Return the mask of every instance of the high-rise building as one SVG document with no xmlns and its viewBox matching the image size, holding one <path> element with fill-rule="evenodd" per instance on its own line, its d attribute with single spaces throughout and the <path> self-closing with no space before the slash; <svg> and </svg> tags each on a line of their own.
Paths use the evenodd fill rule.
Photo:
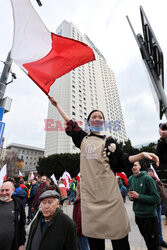
<svg viewBox="0 0 167 250">
<path fill-rule="evenodd" d="M 79 67 L 55 81 L 55 82 L 51 87 L 50 95 L 54 97 L 62 107 L 63 109 L 68 115 L 72 119 L 79 122 L 82 128 L 86 128 L 85 120 L 92 109 L 100 109 L 104 114 L 106 122 L 105 127 L 105 134 L 111 135 L 116 139 L 123 142 L 127 140 L 123 117 L 114 73 L 108 66 L 104 57 L 91 41 L 86 35 L 82 35 L 78 29 L 73 24 L 66 21 L 63 21 L 57 29 L 57 34 L 60 35 L 78 40 L 87 44 L 94 50 L 96 60 Z M 48 117 L 45 121 L 46 138 L 45 145 L 45 156 L 57 153 L 75 153 L 79 151 L 73 144 L 71 139 L 65 134 L 64 129 L 65 125 L 63 120 L 58 113 L 55 107 L 49 102 L 48 113 Z"/>
</svg>

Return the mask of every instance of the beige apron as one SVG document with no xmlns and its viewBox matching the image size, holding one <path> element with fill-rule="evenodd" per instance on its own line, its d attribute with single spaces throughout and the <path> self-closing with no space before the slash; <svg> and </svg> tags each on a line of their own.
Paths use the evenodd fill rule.
<svg viewBox="0 0 167 250">
<path fill-rule="evenodd" d="M 80 161 L 81 183 L 81 201 L 82 223 L 82 229 L 83 235 L 94 238 L 109 239 L 120 239 L 126 236 L 130 232 L 130 227 L 127 212 L 125 208 L 121 194 L 114 174 L 110 168 L 109 161 L 108 157 L 104 153 L 105 143 L 106 141 L 102 139 L 95 136 L 89 136 L 84 138 L 81 144 L 81 157 Z"/>
</svg>

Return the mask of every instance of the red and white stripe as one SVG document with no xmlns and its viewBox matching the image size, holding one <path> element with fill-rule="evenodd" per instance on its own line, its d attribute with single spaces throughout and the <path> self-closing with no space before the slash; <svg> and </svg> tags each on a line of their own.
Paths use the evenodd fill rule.
<svg viewBox="0 0 167 250">
<path fill-rule="evenodd" d="M 33 7 L 29 0 L 11 0 L 13 11 L 14 25 L 14 29 L 13 44 L 11 52 L 11 57 L 18 66 L 22 68 L 35 83 L 47 94 L 48 94 L 50 90 L 50 86 L 54 83 L 57 78 L 67 73 L 73 69 L 90 61 L 95 60 L 95 57 L 92 49 L 85 44 L 76 40 L 59 36 L 49 31 Z"/>
</svg>

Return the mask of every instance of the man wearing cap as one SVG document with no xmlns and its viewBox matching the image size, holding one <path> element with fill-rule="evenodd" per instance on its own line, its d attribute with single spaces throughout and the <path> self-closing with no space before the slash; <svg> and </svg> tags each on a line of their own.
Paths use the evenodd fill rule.
<svg viewBox="0 0 167 250">
<path fill-rule="evenodd" d="M 59 208 L 59 200 L 60 196 L 59 193 L 54 190 L 48 190 L 41 194 L 39 199 L 41 206 L 41 210 L 38 214 L 36 218 L 32 223 L 26 248 L 26 250 L 56 250 L 54 249 L 63 250 L 77 250 L 77 240 L 76 225 L 74 221 L 68 216 L 62 212 Z"/>
</svg>

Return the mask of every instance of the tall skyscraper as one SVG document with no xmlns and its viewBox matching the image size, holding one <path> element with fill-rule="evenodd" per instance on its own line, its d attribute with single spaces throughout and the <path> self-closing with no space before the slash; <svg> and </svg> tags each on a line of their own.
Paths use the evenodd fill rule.
<svg viewBox="0 0 167 250">
<path fill-rule="evenodd" d="M 73 24 L 66 21 L 63 21 L 57 29 L 56 31 L 58 35 L 60 35 L 78 40 L 87 44 L 94 50 L 96 60 L 79 67 L 55 81 L 55 82 L 51 87 L 50 95 L 54 97 L 62 107 L 63 109 L 68 115 L 72 119 L 79 122 L 82 128 L 87 128 L 85 121 L 88 115 L 93 109 L 100 109 L 104 114 L 106 122 L 105 127 L 105 134 L 112 136 L 119 141 L 125 141 L 127 140 L 123 117 L 115 77 L 113 71 L 108 66 L 104 57 L 91 41 L 86 35 L 82 35 L 78 29 Z M 45 147 L 45 156 L 57 153 L 75 153 L 79 151 L 74 145 L 70 137 L 68 137 L 64 131 L 65 123 L 58 113 L 55 107 L 49 103 L 48 112 L 48 117 L 45 121 L 46 136 Z"/>
</svg>

